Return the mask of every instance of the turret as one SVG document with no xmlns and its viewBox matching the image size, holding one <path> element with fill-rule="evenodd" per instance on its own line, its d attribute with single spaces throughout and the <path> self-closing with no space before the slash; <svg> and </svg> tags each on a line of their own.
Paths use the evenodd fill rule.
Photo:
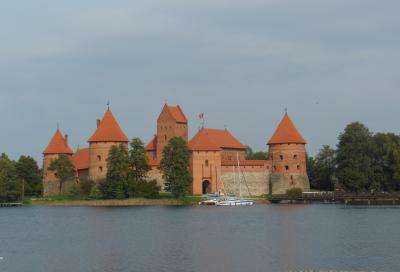
<svg viewBox="0 0 400 272">
<path fill-rule="evenodd" d="M 53 183 L 57 182 L 57 178 L 53 171 L 48 170 L 52 160 L 56 159 L 63 154 L 69 156 L 67 157 L 72 157 L 73 152 L 68 145 L 68 135 L 63 136 L 58 128 L 43 153 L 43 185 L 44 190 L 43 194 L 46 195 L 56 194 L 59 192 L 56 190 L 58 187 L 57 185 L 53 186 L 48 186 L 49 183 Z"/>
<path fill-rule="evenodd" d="M 285 193 L 287 189 L 294 188 L 300 188 L 304 191 L 309 190 L 309 183 L 306 168 L 306 150 L 305 148 L 306 142 L 287 113 L 285 115 L 271 138 L 268 142 L 269 150 L 269 159 L 271 160 L 272 168 L 272 193 Z"/>
<path fill-rule="evenodd" d="M 162 157 L 162 153 L 165 147 L 169 142 L 171 138 L 176 137 L 182 137 L 188 143 L 188 121 L 183 111 L 179 105 L 175 106 L 170 106 L 165 104 L 158 118 L 157 123 L 157 133 L 152 140 L 146 147 L 147 154 L 150 160 L 160 161 Z"/>
<path fill-rule="evenodd" d="M 107 160 L 110 148 L 113 146 L 121 144 L 125 145 L 128 149 L 128 144 L 129 140 L 120 127 L 118 123 L 109 108 L 104 115 L 101 121 L 99 120 L 96 121 L 97 128 L 93 135 L 88 139 L 89 145 L 89 177 L 94 180 L 98 180 L 100 178 L 105 178 L 107 173 Z"/>
</svg>

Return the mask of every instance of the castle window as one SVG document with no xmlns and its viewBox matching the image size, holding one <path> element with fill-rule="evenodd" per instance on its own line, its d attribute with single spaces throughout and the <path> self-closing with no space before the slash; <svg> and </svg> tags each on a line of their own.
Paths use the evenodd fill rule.
<svg viewBox="0 0 400 272">
<path fill-rule="evenodd" d="M 167 141 L 167 135 L 164 136 L 165 141 Z"/>
<path fill-rule="evenodd" d="M 297 170 L 300 170 L 300 165 L 297 165 Z"/>
<path fill-rule="evenodd" d="M 287 171 L 289 170 L 289 166 L 287 164 L 285 167 L 286 172 Z"/>
<path fill-rule="evenodd" d="M 101 172 L 103 172 L 103 167 L 101 165 L 99 168 L 100 173 Z"/>
<path fill-rule="evenodd" d="M 298 157 L 296 153 L 293 157 L 294 159 L 298 159 L 296 158 Z"/>
<path fill-rule="evenodd" d="M 101 162 L 101 156 L 99 155 L 97 157 L 99 162 L 100 160 Z"/>
<path fill-rule="evenodd" d="M 283 160 L 284 159 L 283 155 L 280 155 L 280 159 Z"/>
<path fill-rule="evenodd" d="M 209 161 L 207 160 L 205 160 L 205 166 L 209 167 L 207 166 L 209 166 Z"/>
</svg>

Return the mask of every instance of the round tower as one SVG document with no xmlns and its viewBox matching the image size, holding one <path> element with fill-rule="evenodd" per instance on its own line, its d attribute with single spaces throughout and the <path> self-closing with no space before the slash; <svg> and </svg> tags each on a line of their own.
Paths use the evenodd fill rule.
<svg viewBox="0 0 400 272">
<path fill-rule="evenodd" d="M 52 161 L 58 158 L 62 154 L 66 155 L 71 158 L 73 153 L 72 149 L 68 145 L 68 135 L 63 136 L 57 127 L 57 130 L 46 148 L 43 152 L 43 195 L 45 196 L 57 194 L 59 193 L 57 178 L 54 172 L 48 169 Z"/>
<path fill-rule="evenodd" d="M 306 166 L 306 147 L 305 149 L 306 142 L 295 126 L 288 114 L 286 113 L 274 134 L 268 143 L 269 149 L 269 158 L 271 161 L 272 166 L 271 171 L 271 185 L 270 183 L 271 193 L 275 194 L 286 193 L 286 190 L 293 188 L 299 188 L 306 192 L 310 189 Z"/>
<path fill-rule="evenodd" d="M 88 139 L 89 145 L 89 175 L 90 179 L 94 180 L 98 180 L 106 177 L 107 171 L 107 160 L 110 148 L 113 146 L 121 144 L 125 145 L 128 149 L 128 139 L 120 127 L 118 123 L 109 108 L 104 115 L 101 121 L 97 119 L 97 128 L 93 135 Z"/>
</svg>

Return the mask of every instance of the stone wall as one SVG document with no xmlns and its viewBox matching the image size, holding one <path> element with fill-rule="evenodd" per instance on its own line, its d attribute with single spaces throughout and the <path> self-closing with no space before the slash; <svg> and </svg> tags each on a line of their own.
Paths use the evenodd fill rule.
<svg viewBox="0 0 400 272">
<path fill-rule="evenodd" d="M 59 189 L 60 183 L 56 180 L 52 180 L 50 181 L 43 181 L 43 196 L 46 197 L 46 196 L 59 195 Z M 78 183 L 75 181 L 77 180 L 71 180 L 63 183 L 62 193 L 60 194 L 68 194 L 73 186 Z"/>
<path fill-rule="evenodd" d="M 231 195 L 235 195 L 239 196 L 241 191 L 243 196 L 249 196 L 249 191 L 251 196 L 260 196 L 269 194 L 269 181 L 270 171 L 266 170 L 261 172 L 242 172 L 245 178 L 241 177 L 239 184 L 239 177 L 237 173 L 231 172 L 224 173 L 222 176 L 223 190 L 226 194 Z M 241 183 L 241 189 L 239 188 Z"/>
<path fill-rule="evenodd" d="M 307 176 L 307 175 L 291 173 L 292 174 L 286 173 L 281 173 L 279 174 L 272 174 L 271 179 L 271 185 L 273 194 L 285 194 L 288 189 L 297 188 L 303 189 L 301 190 L 303 191 L 309 191 L 310 189 L 309 180 Z"/>
<path fill-rule="evenodd" d="M 165 188 L 165 182 L 162 176 L 162 172 L 152 171 L 148 173 L 147 178 L 148 181 L 152 180 L 156 180 L 158 185 L 160 186 L 162 192 Z"/>
</svg>

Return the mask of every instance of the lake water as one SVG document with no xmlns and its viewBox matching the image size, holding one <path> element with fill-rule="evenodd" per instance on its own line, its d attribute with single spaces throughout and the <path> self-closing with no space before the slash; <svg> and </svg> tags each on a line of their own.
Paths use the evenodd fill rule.
<svg viewBox="0 0 400 272">
<path fill-rule="evenodd" d="M 74 208 L 56 207 L 42 207 L 0 208 L 0 272 L 11 272 L 65 272 L 75 271 L 79 272 L 100 271 L 112 272 L 143 271 L 273 271 L 400 271 L 400 208 L 382 207 L 356 207 L 337 205 L 258 205 L 251 207 L 132 207 L 110 208 L 78 207 Z"/>
</svg>

